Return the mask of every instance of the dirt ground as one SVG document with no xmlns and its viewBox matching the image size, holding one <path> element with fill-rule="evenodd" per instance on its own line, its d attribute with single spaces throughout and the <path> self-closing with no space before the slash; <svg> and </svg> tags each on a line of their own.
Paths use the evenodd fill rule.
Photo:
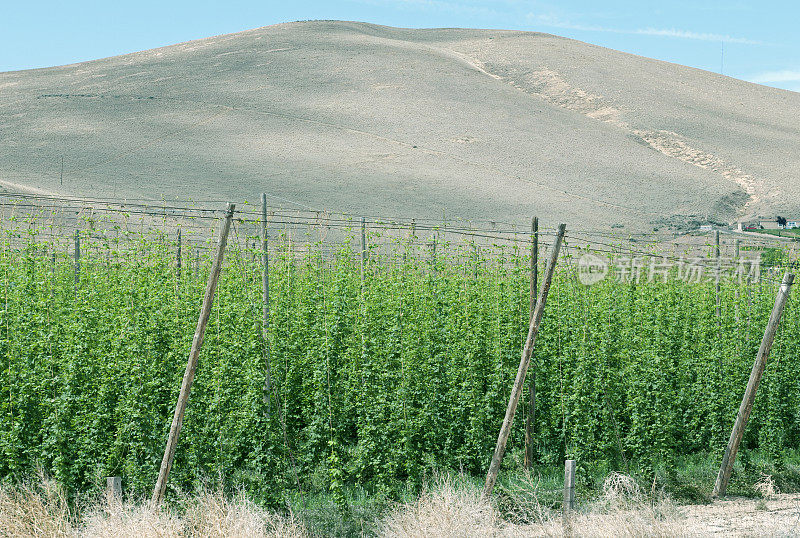
<svg viewBox="0 0 800 538">
<path fill-rule="evenodd" d="M 800 494 L 779 494 L 765 500 L 738 498 L 734 497 L 716 501 L 712 504 L 684 506 L 678 508 L 679 513 L 686 518 L 682 523 L 696 536 L 732 536 L 739 537 L 762 536 L 800 536 Z"/>
</svg>

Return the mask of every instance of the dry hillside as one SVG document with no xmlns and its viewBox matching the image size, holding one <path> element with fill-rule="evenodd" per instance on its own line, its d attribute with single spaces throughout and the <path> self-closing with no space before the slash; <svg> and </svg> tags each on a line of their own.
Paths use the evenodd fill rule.
<svg viewBox="0 0 800 538">
<path fill-rule="evenodd" d="M 695 69 L 639 57 L 551 35 L 508 31 L 443 29 L 407 30 L 351 22 L 307 22 L 276 25 L 117 57 L 47 69 L 0 73 L 0 180 L 5 188 L 33 188 L 60 194 L 98 197 L 253 201 L 265 190 L 276 205 L 403 217 L 490 220 L 523 223 L 536 214 L 545 222 L 566 221 L 572 229 L 606 229 L 615 223 L 631 228 L 708 218 L 726 223 L 745 216 L 798 212 L 800 188 L 800 94 L 756 85 Z M 64 156 L 63 186 L 59 180 Z"/>
</svg>

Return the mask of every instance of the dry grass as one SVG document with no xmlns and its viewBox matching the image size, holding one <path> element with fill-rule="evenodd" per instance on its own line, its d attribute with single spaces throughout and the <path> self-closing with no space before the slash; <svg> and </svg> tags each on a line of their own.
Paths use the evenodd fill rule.
<svg viewBox="0 0 800 538">
<path fill-rule="evenodd" d="M 52 480 L 42 480 L 40 485 L 36 487 L 26 484 L 16 487 L 0 487 L 0 537 L 26 537 L 35 536 L 64 537 L 73 536 L 73 524 L 67 501 L 62 489 Z"/>
<path fill-rule="evenodd" d="M 612 506 L 627 506 L 631 504 L 639 504 L 643 499 L 643 493 L 639 485 L 632 477 L 617 472 L 613 472 L 605 478 L 603 485 L 603 501 Z"/>
<path fill-rule="evenodd" d="M 169 538 L 185 536 L 184 523 L 180 518 L 166 510 L 153 511 L 146 503 L 123 503 L 109 494 L 95 506 L 88 510 L 82 519 L 80 528 L 76 529 L 73 536 L 84 537 L 99 537 L 142 538 Z"/>
<path fill-rule="evenodd" d="M 759 481 L 754 484 L 754 489 L 761 494 L 764 499 L 770 499 L 781 492 L 775 483 L 772 476 L 767 474 L 762 473 Z"/>
<path fill-rule="evenodd" d="M 690 534 L 682 523 L 677 512 L 668 500 L 662 499 L 655 503 L 647 502 L 635 482 L 627 476 L 614 474 L 606 481 L 603 497 L 581 512 L 576 512 L 565 526 L 561 513 L 541 506 L 532 506 L 528 496 L 526 510 L 533 511 L 525 519 L 533 523 L 517 524 L 504 520 L 494 506 L 480 500 L 480 490 L 469 486 L 455 485 L 451 480 L 441 479 L 415 502 L 398 506 L 383 519 L 380 533 L 387 537 L 428 537 L 432 538 L 480 536 L 494 537 L 517 536 L 558 536 L 595 537 L 684 536 Z M 520 514 L 515 513 L 513 520 L 519 520 Z"/>
<path fill-rule="evenodd" d="M 645 491 L 628 476 L 612 473 L 604 482 L 602 496 L 573 513 L 566 525 L 560 512 L 539 504 L 538 482 L 521 480 L 516 489 L 504 490 L 503 512 L 494 504 L 481 501 L 479 488 L 468 481 L 440 478 L 415 501 L 396 506 L 379 521 L 379 535 L 389 537 L 503 537 L 512 536 L 639 537 L 706 536 L 712 534 L 736 536 L 769 535 L 795 535 L 800 525 L 800 495 L 779 495 L 770 477 L 762 477 L 759 488 L 771 504 L 751 499 L 724 499 L 709 505 L 676 507 L 667 499 Z M 124 503 L 110 495 L 74 514 L 63 492 L 53 481 L 42 480 L 35 485 L 0 486 L 0 538 L 40 536 L 77 538 L 90 537 L 261 537 L 292 538 L 309 536 L 308 530 L 292 516 L 274 514 L 241 497 L 227 498 L 218 491 L 206 490 L 182 500 L 176 509 L 151 510 L 146 502 Z"/>
<path fill-rule="evenodd" d="M 439 480 L 435 486 L 423 492 L 416 502 L 399 505 L 385 517 L 381 525 L 381 535 L 389 537 L 420 537 L 497 536 L 502 526 L 497 511 L 489 504 L 481 501 L 479 491 L 462 486 L 455 486 L 451 480 L 446 478 Z"/>
<path fill-rule="evenodd" d="M 43 480 L 40 486 L 0 486 L 0 538 L 33 537 L 103 538 L 110 537 L 132 538 L 213 537 L 252 537 L 297 538 L 309 536 L 306 530 L 293 516 L 286 517 L 271 513 L 242 498 L 228 499 L 218 492 L 204 491 L 183 501 L 180 514 L 167 509 L 153 510 L 145 503 L 124 503 L 110 495 L 100 500 L 93 506 L 86 508 L 79 517 L 71 513 L 65 495 L 52 481 Z"/>
<path fill-rule="evenodd" d="M 270 512 L 241 497 L 231 501 L 218 492 L 205 492 L 190 501 L 185 517 L 186 527 L 190 536 L 243 538 L 261 536 L 275 538 L 283 538 L 306 537 L 307 533 L 303 525 L 294 519 L 293 515 L 285 517 Z"/>
</svg>

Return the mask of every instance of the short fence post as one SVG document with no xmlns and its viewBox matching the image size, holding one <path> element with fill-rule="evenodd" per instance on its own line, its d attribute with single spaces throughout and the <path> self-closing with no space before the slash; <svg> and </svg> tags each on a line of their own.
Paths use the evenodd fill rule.
<svg viewBox="0 0 800 538">
<path fill-rule="evenodd" d="M 121 476 L 113 476 L 111 477 L 107 477 L 107 491 L 109 498 L 114 500 L 114 502 L 122 502 L 122 495 Z"/>
<path fill-rule="evenodd" d="M 575 460 L 565 460 L 564 487 L 564 493 L 562 509 L 563 523 L 563 531 L 565 536 L 572 536 L 571 517 L 571 513 L 575 507 L 575 478 L 576 464 Z"/>
<path fill-rule="evenodd" d="M 565 514 L 569 511 L 574 510 L 575 498 L 575 482 L 576 460 L 565 460 L 564 491 L 563 509 Z"/>
</svg>

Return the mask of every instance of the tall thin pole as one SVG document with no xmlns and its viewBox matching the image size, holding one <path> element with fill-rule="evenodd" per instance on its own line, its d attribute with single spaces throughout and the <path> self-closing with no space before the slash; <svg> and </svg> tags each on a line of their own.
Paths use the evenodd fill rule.
<svg viewBox="0 0 800 538">
<path fill-rule="evenodd" d="M 263 295 L 262 312 L 263 316 L 262 331 L 262 335 L 265 353 L 264 357 L 266 374 L 265 381 L 265 398 L 267 406 L 267 412 L 271 414 L 271 376 L 268 333 L 270 324 L 269 283 L 268 231 L 267 220 L 267 197 L 266 193 L 262 193 L 261 200 L 262 204 L 261 221 L 263 280 Z"/>
<path fill-rule="evenodd" d="M 530 321 L 529 330 L 517 373 L 511 393 L 506 413 L 498 438 L 496 447 L 487 476 L 485 486 L 482 497 L 487 500 L 493 490 L 504 454 L 508 437 L 510 433 L 514 416 L 523 388 L 525 378 L 549 291 L 551 285 L 556 263 L 565 232 L 565 224 L 560 224 L 555 241 L 552 248 L 546 271 L 545 278 L 533 315 Z"/>
<path fill-rule="evenodd" d="M 153 492 L 152 503 L 154 508 L 159 505 L 165 493 L 168 476 L 173 462 L 175 451 L 194 377 L 207 323 L 209 319 L 219 277 L 222 267 L 224 253 L 235 207 L 234 203 L 228 203 L 223 221 L 220 230 L 216 256 L 213 263 L 200 313 L 179 395 L 157 481 Z"/>
<path fill-rule="evenodd" d="M 759 349 L 750 376 L 728 443 L 724 453 L 720 469 L 713 490 L 712 497 L 724 497 L 726 492 L 736 455 L 751 413 L 757 389 L 764 371 L 781 317 L 793 283 L 794 275 L 786 272 L 776 297 L 775 302 Z"/>
<path fill-rule="evenodd" d="M 739 286 L 735 286 L 735 295 L 734 299 L 735 309 L 735 321 L 737 325 L 737 332 L 738 330 L 738 325 L 740 318 L 739 307 L 740 293 Z M 739 264 L 740 260 L 740 239 L 736 238 L 734 242 L 735 251 L 734 260 L 734 264 Z"/>
<path fill-rule="evenodd" d="M 81 264 L 80 266 L 80 234 L 78 229 L 76 229 L 74 235 L 74 282 L 76 286 L 79 284 Z"/>
<path fill-rule="evenodd" d="M 531 238 L 532 240 L 531 246 L 530 269 L 530 273 L 529 310 L 529 317 L 532 317 L 536 304 L 538 289 L 538 217 L 533 217 L 532 222 Z"/>
<path fill-rule="evenodd" d="M 361 227 L 361 270 L 360 274 L 362 286 L 363 288 L 365 276 L 366 256 L 366 243 L 365 218 L 361 217 L 360 223 Z"/>
<path fill-rule="evenodd" d="M 721 341 L 722 336 L 721 319 L 721 301 L 720 286 L 721 272 L 720 241 L 719 230 L 714 230 L 714 242 L 715 248 L 714 252 L 715 262 L 715 315 L 717 331 L 717 342 Z M 722 387 L 724 382 L 723 356 L 721 348 L 717 347 L 718 369 L 718 387 Z M 718 422 L 719 436 L 720 440 L 724 438 L 724 424 L 720 413 Z"/>
<path fill-rule="evenodd" d="M 182 241 L 181 228 L 179 227 L 176 233 L 176 241 L 177 245 L 176 250 L 176 266 L 177 280 L 179 284 L 181 279 L 182 263 Z"/>
<path fill-rule="evenodd" d="M 536 402 L 536 369 L 534 368 L 531 373 L 531 379 L 529 385 L 529 409 L 526 417 L 525 432 L 525 453 L 524 464 L 526 469 L 531 469 L 533 458 L 533 439 L 535 424 Z M 538 285 L 538 217 L 533 217 L 532 222 L 531 236 L 530 277 L 529 306 L 529 324 L 535 310 Z M 532 350 L 532 362 L 534 356 Z"/>
<path fill-rule="evenodd" d="M 715 230 L 714 236 L 715 242 L 715 255 L 716 265 L 715 288 L 716 306 L 715 313 L 717 320 L 717 325 L 720 326 L 721 308 L 720 285 L 721 259 L 720 256 L 720 245 L 719 230 Z"/>
</svg>

